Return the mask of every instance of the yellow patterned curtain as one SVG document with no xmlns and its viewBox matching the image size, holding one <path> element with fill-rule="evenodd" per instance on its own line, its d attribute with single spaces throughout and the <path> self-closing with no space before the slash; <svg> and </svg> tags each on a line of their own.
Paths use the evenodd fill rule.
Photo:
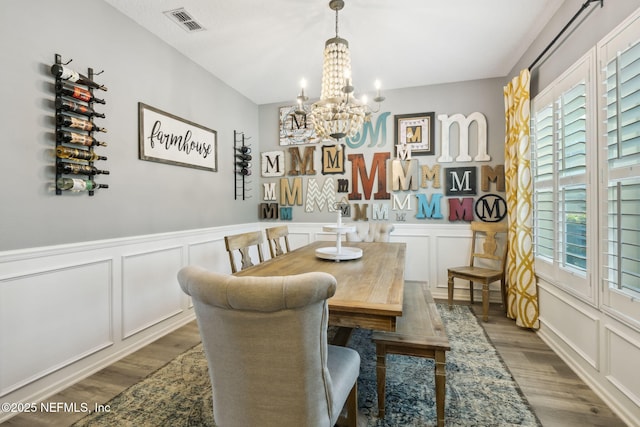
<svg viewBox="0 0 640 427">
<path fill-rule="evenodd" d="M 505 173 L 509 244 L 506 268 L 507 286 L 507 313 L 509 317 L 515 319 L 518 326 L 537 329 L 539 325 L 538 297 L 534 271 L 532 221 L 533 209 L 532 196 L 533 192 L 530 159 L 530 104 L 529 93 L 530 73 L 526 68 L 504 88 L 506 130 L 505 131 Z"/>
</svg>

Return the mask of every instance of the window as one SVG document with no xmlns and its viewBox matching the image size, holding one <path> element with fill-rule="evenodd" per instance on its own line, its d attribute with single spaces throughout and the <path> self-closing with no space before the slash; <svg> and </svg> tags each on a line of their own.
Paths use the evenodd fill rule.
<svg viewBox="0 0 640 427">
<path fill-rule="evenodd" d="M 640 12 L 636 12 L 533 100 L 531 128 L 532 140 L 532 176 L 534 187 L 534 248 L 536 273 L 541 279 L 574 295 L 627 323 L 640 328 Z"/>
<path fill-rule="evenodd" d="M 601 68 L 600 75 L 602 98 L 600 143 L 602 179 L 600 192 L 602 201 L 600 211 L 602 282 L 605 289 L 603 305 L 614 313 L 640 322 L 640 309 L 638 301 L 640 294 L 640 19 L 637 13 L 601 42 L 598 46 Z"/>
<path fill-rule="evenodd" d="M 593 302 L 595 301 L 595 293 L 589 279 L 594 267 L 590 260 L 592 256 L 588 242 L 595 237 L 589 226 L 595 227 L 595 191 L 588 186 L 592 167 L 595 171 L 595 151 L 588 146 L 587 141 L 596 139 L 593 129 L 595 107 L 593 75 L 595 74 L 594 51 L 591 51 L 570 69 L 533 100 L 532 119 L 532 166 L 534 189 L 534 251 L 536 259 L 536 272 L 547 280 Z"/>
</svg>

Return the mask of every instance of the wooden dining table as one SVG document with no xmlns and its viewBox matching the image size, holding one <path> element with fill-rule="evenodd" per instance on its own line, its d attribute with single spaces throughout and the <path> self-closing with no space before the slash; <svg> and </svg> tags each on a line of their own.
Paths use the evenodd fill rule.
<svg viewBox="0 0 640 427">
<path fill-rule="evenodd" d="M 343 245 L 363 249 L 362 258 L 338 261 L 323 259 L 316 256 L 316 249 L 333 246 L 331 241 L 317 241 L 235 273 L 236 276 L 285 276 L 317 271 L 329 273 L 336 278 L 337 288 L 334 296 L 328 300 L 329 312 L 329 324 L 348 330 L 355 328 L 362 328 L 380 331 L 396 331 L 396 317 L 402 316 L 406 247 L 406 243 L 384 242 L 360 243 L 347 243 Z"/>
</svg>

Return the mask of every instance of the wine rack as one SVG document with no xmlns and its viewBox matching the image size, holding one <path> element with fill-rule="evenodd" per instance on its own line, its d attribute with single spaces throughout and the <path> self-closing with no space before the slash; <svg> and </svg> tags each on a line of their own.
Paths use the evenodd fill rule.
<svg viewBox="0 0 640 427">
<path fill-rule="evenodd" d="M 251 152 L 251 147 L 245 143 L 250 137 L 245 136 L 244 132 L 239 132 L 234 129 L 234 172 L 235 176 L 234 193 L 234 199 L 238 200 L 241 196 L 242 200 L 252 197 L 247 195 L 247 191 L 251 191 L 246 187 L 252 182 L 246 177 L 251 176 L 252 159 Z"/>
<path fill-rule="evenodd" d="M 66 67 L 72 60 L 63 63 L 61 55 L 55 53 L 55 63 L 50 69 L 55 78 L 55 139 L 56 143 L 55 164 L 55 183 L 56 195 L 62 195 L 67 189 L 73 192 L 86 191 L 89 196 L 94 196 L 96 188 L 108 188 L 108 185 L 94 183 L 94 177 L 98 174 L 109 174 L 108 171 L 99 169 L 94 165 L 96 161 L 107 160 L 106 156 L 98 155 L 93 148 L 97 146 L 106 146 L 106 143 L 97 141 L 96 132 L 106 132 L 106 128 L 98 127 L 94 121 L 95 117 L 104 118 L 104 115 L 94 110 L 94 104 L 105 104 L 104 100 L 97 98 L 94 93 L 94 88 L 100 88 L 106 91 L 105 87 L 94 82 L 94 77 L 104 72 L 94 73 L 93 68 L 88 68 L 87 78 Z M 70 72 L 73 76 L 69 77 L 66 72 Z"/>
</svg>

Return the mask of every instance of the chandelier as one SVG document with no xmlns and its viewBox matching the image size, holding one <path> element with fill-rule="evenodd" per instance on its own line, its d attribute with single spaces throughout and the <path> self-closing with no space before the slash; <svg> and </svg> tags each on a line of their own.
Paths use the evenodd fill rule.
<svg viewBox="0 0 640 427">
<path fill-rule="evenodd" d="M 380 93 L 380 82 L 376 81 L 377 93 L 373 100 L 377 103 L 378 107 L 375 111 L 370 108 L 365 97 L 359 100 L 354 97 L 354 88 L 351 76 L 351 61 L 348 40 L 338 37 L 338 11 L 344 7 L 344 0 L 330 0 L 329 6 L 335 13 L 335 20 L 336 36 L 326 41 L 324 52 L 321 93 L 320 100 L 314 103 L 310 107 L 305 104 L 308 99 L 304 91 L 306 84 L 303 79 L 301 93 L 297 98 L 298 104 L 297 114 L 308 115 L 316 133 L 319 138 L 338 140 L 342 138 L 355 136 L 362 128 L 365 121 L 370 121 L 371 114 L 379 111 L 381 102 L 385 99 Z"/>
</svg>

